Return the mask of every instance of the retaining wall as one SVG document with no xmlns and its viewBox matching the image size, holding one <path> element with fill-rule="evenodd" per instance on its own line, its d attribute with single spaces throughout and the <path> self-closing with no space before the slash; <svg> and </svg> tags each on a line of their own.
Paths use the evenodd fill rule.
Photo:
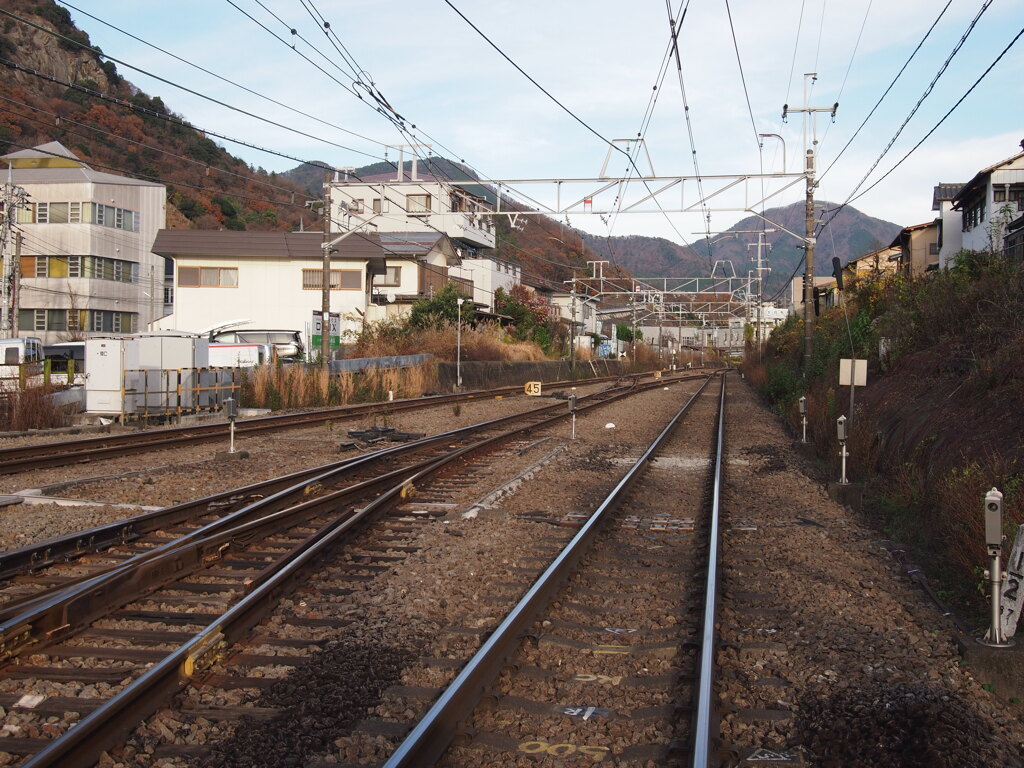
<svg viewBox="0 0 1024 768">
<path fill-rule="evenodd" d="M 461 363 L 462 389 L 473 390 L 522 384 L 529 381 L 553 382 L 551 381 L 583 380 L 600 377 L 622 375 L 638 370 L 628 362 L 607 360 L 576 362 L 574 377 L 569 361 L 513 362 L 487 361 L 469 361 Z M 456 363 L 440 362 L 438 366 L 439 389 L 447 392 L 456 390 Z"/>
</svg>

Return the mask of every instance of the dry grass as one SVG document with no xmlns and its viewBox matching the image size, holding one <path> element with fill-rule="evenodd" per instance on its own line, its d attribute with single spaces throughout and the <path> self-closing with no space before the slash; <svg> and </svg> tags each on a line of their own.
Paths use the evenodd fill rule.
<svg viewBox="0 0 1024 768">
<path fill-rule="evenodd" d="M 350 357 L 374 357 L 425 353 L 430 354 L 440 361 L 455 361 L 460 333 L 454 324 L 439 328 L 415 329 L 389 320 L 368 325 L 357 339 Z M 540 347 L 532 342 L 513 342 L 503 329 L 495 324 L 483 323 L 476 326 L 464 325 L 461 330 L 461 354 L 464 361 L 538 361 L 547 359 Z"/>
<path fill-rule="evenodd" d="M 54 403 L 50 396 L 63 388 L 50 386 L 39 386 L 24 390 L 5 393 L 0 398 L 0 430 L 11 431 L 23 431 L 29 429 L 43 429 L 67 426 L 71 423 L 72 415 L 68 410 Z"/>
<path fill-rule="evenodd" d="M 244 407 L 282 409 L 312 407 L 387 400 L 389 391 L 395 399 L 420 396 L 437 386 L 436 370 L 432 364 L 400 368 L 374 369 L 330 375 L 319 367 L 299 365 L 283 366 L 260 366 L 243 375 L 240 401 Z"/>
</svg>

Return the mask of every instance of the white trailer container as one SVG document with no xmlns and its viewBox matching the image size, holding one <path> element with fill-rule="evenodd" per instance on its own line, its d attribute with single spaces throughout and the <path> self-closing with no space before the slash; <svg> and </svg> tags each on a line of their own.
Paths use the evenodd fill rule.
<svg viewBox="0 0 1024 768">
<path fill-rule="evenodd" d="M 86 411 L 91 413 L 112 414 L 120 414 L 124 406 L 124 370 L 138 367 L 137 345 L 129 344 L 127 338 L 99 338 L 93 337 L 85 340 L 85 361 L 86 369 L 89 373 L 86 388 Z"/>
<path fill-rule="evenodd" d="M 179 414 L 199 410 L 216 409 L 231 390 L 232 379 L 230 371 L 223 373 L 209 369 L 209 341 L 192 334 L 146 334 L 141 336 L 114 338 L 91 338 L 86 341 L 85 354 L 86 368 L 89 372 L 86 395 L 86 411 L 97 414 L 140 415 Z"/>
</svg>

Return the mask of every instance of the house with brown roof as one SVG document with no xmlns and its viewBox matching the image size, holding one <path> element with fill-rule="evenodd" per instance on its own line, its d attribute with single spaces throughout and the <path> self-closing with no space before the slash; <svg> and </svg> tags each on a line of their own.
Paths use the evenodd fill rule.
<svg viewBox="0 0 1024 768">
<path fill-rule="evenodd" d="M 174 261 L 174 312 L 159 323 L 160 330 L 198 331 L 236 320 L 247 320 L 247 327 L 294 330 L 303 333 L 307 349 L 313 349 L 314 325 L 322 310 L 323 264 L 323 235 L 315 232 L 267 232 L 188 230 L 160 230 L 152 251 Z M 434 295 L 450 281 L 448 268 L 459 263 L 458 251 L 447 236 L 434 232 L 357 232 L 334 243 L 330 258 L 330 312 L 340 315 L 340 333 L 343 338 L 359 332 L 365 322 L 405 315 L 416 300 Z M 471 295 L 474 288 L 470 282 L 464 289 Z"/>
<path fill-rule="evenodd" d="M 174 261 L 174 312 L 159 322 L 158 329 L 196 332 L 235 321 L 252 328 L 292 330 L 302 332 L 307 349 L 313 349 L 314 312 L 318 318 L 322 307 L 323 265 L 323 235 L 315 232 L 264 232 L 162 229 L 157 235 L 152 252 Z M 331 251 L 329 276 L 331 311 L 341 315 L 341 332 L 359 330 L 370 304 L 372 276 L 385 274 L 385 251 L 377 234 L 358 233 L 336 243 Z"/>
<path fill-rule="evenodd" d="M 923 275 L 928 272 L 939 268 L 939 248 L 938 243 L 940 228 L 940 219 L 903 228 L 889 246 L 900 250 L 898 268 L 903 275 L 914 277 Z"/>
</svg>

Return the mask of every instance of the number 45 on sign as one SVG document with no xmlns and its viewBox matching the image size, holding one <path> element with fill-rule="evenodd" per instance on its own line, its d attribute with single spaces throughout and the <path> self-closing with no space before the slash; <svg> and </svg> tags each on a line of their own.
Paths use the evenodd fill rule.
<svg viewBox="0 0 1024 768">
<path fill-rule="evenodd" d="M 532 396 L 540 396 L 542 392 L 542 382 L 538 381 L 525 382 L 524 391 L 525 395 Z"/>
</svg>

